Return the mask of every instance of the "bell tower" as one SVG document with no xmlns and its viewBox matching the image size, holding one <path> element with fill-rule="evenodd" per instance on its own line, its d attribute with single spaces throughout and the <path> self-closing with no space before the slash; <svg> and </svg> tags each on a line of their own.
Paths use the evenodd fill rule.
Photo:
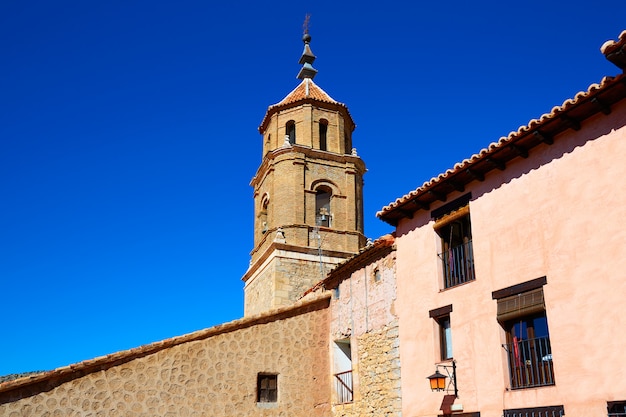
<svg viewBox="0 0 626 417">
<path fill-rule="evenodd" d="M 281 101 L 269 107 L 259 127 L 263 145 L 263 156 L 261 164 L 251 182 L 255 206 L 254 240 L 250 266 L 244 277 L 245 317 L 274 308 L 291 304 L 300 298 L 304 292 L 322 279 L 337 264 L 357 253 L 365 243 L 363 231 L 363 175 L 367 169 L 352 146 L 352 135 L 355 125 L 346 106 L 336 101 L 312 81 L 318 71 L 312 67 L 315 58 L 310 47 L 311 38 L 306 29 L 303 38 L 304 50 L 299 62 L 302 66 L 297 76 L 301 83 Z"/>
</svg>

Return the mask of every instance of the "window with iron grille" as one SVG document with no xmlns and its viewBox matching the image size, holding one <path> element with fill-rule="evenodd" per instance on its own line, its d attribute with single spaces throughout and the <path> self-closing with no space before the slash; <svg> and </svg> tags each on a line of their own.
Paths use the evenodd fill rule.
<svg viewBox="0 0 626 417">
<path fill-rule="evenodd" d="M 503 417 L 559 417 L 565 415 L 563 405 L 559 405 L 557 406 L 549 406 L 529 408 L 509 409 L 503 410 Z"/>
<path fill-rule="evenodd" d="M 278 390 L 277 385 L 277 379 L 278 375 L 274 374 L 258 374 L 257 379 L 257 402 L 262 403 L 273 403 L 277 402 L 277 394 Z"/>
<path fill-rule="evenodd" d="M 611 401 L 607 403 L 608 417 L 622 417 L 626 416 L 626 401 Z"/>
<path fill-rule="evenodd" d="M 492 297 L 498 301 L 497 310 L 497 318 L 506 333 L 506 343 L 502 346 L 506 352 L 510 378 L 510 389 L 516 389 L 531 388 L 555 384 L 553 360 L 544 300 L 543 287 L 547 282 L 545 276 L 523 283 L 493 292 Z"/>
<path fill-rule="evenodd" d="M 443 278 L 443 288 L 446 289 L 475 280 L 474 261 L 469 205 L 471 194 L 467 194 L 431 212 L 431 216 L 435 219 L 434 229 L 441 239 L 441 251 L 438 255 L 442 266 Z"/>
<path fill-rule="evenodd" d="M 335 341 L 333 349 L 334 371 L 336 396 L 336 400 L 338 404 L 351 403 L 353 400 L 353 379 L 351 353 L 351 345 L 349 339 Z"/>
</svg>

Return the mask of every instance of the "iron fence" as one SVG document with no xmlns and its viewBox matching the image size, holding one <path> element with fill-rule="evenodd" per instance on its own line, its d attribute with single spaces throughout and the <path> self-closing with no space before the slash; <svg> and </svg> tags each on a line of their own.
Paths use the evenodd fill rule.
<svg viewBox="0 0 626 417">
<path fill-rule="evenodd" d="M 449 288 L 470 281 L 475 280 L 474 265 L 474 259 L 472 245 L 472 241 L 471 240 L 458 246 L 453 247 L 443 252 L 438 255 L 442 262 L 444 279 L 444 288 Z"/>
<path fill-rule="evenodd" d="M 528 388 L 541 386 L 554 385 L 554 374 L 552 356 L 549 337 L 543 337 L 532 339 L 520 340 L 503 346 L 507 354 L 509 369 L 511 389 Z"/>
</svg>

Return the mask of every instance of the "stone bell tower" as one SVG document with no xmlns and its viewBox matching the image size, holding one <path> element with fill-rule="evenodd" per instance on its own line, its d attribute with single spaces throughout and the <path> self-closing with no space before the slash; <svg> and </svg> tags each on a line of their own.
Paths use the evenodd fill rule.
<svg viewBox="0 0 626 417">
<path fill-rule="evenodd" d="M 306 290 L 321 280 L 337 264 L 357 253 L 365 243 L 363 231 L 363 175 L 367 169 L 352 146 L 352 135 L 355 125 L 346 106 L 336 101 L 312 81 L 317 72 L 312 65 L 315 59 L 310 47 L 311 37 L 306 32 L 303 37 L 304 51 L 299 62 L 302 66 L 297 77 L 302 82 L 281 101 L 269 107 L 259 128 L 263 145 L 263 160 L 250 184 L 254 189 L 255 222 L 254 227 L 254 248 L 251 253 L 251 265 L 243 277 L 245 298 L 245 316 L 256 314 L 273 308 L 290 304 L 299 299 Z"/>
</svg>

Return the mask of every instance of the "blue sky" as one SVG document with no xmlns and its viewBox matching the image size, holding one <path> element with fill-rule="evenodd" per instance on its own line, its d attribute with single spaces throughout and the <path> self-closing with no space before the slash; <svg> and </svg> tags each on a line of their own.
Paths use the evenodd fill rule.
<svg viewBox="0 0 626 417">
<path fill-rule="evenodd" d="M 23 0 L 0 2 L 0 269 L 2 324 L 0 331 L 0 374 L 50 369 L 230 321 L 243 315 L 243 282 L 252 246 L 253 204 L 249 182 L 261 161 L 261 138 L 257 130 L 267 107 L 285 97 L 296 85 L 304 15 L 311 13 L 312 50 L 318 56 L 316 83 L 337 100 L 347 104 L 357 125 L 352 141 L 369 168 L 365 178 L 365 234 L 373 239 L 393 229 L 374 218 L 377 210 L 450 167 L 598 81 L 620 71 L 604 59 L 598 48 L 626 28 L 626 2 L 591 6 L 590 2 L 461 2 L 328 2 L 299 2 L 113 1 L 104 2 Z"/>
</svg>

